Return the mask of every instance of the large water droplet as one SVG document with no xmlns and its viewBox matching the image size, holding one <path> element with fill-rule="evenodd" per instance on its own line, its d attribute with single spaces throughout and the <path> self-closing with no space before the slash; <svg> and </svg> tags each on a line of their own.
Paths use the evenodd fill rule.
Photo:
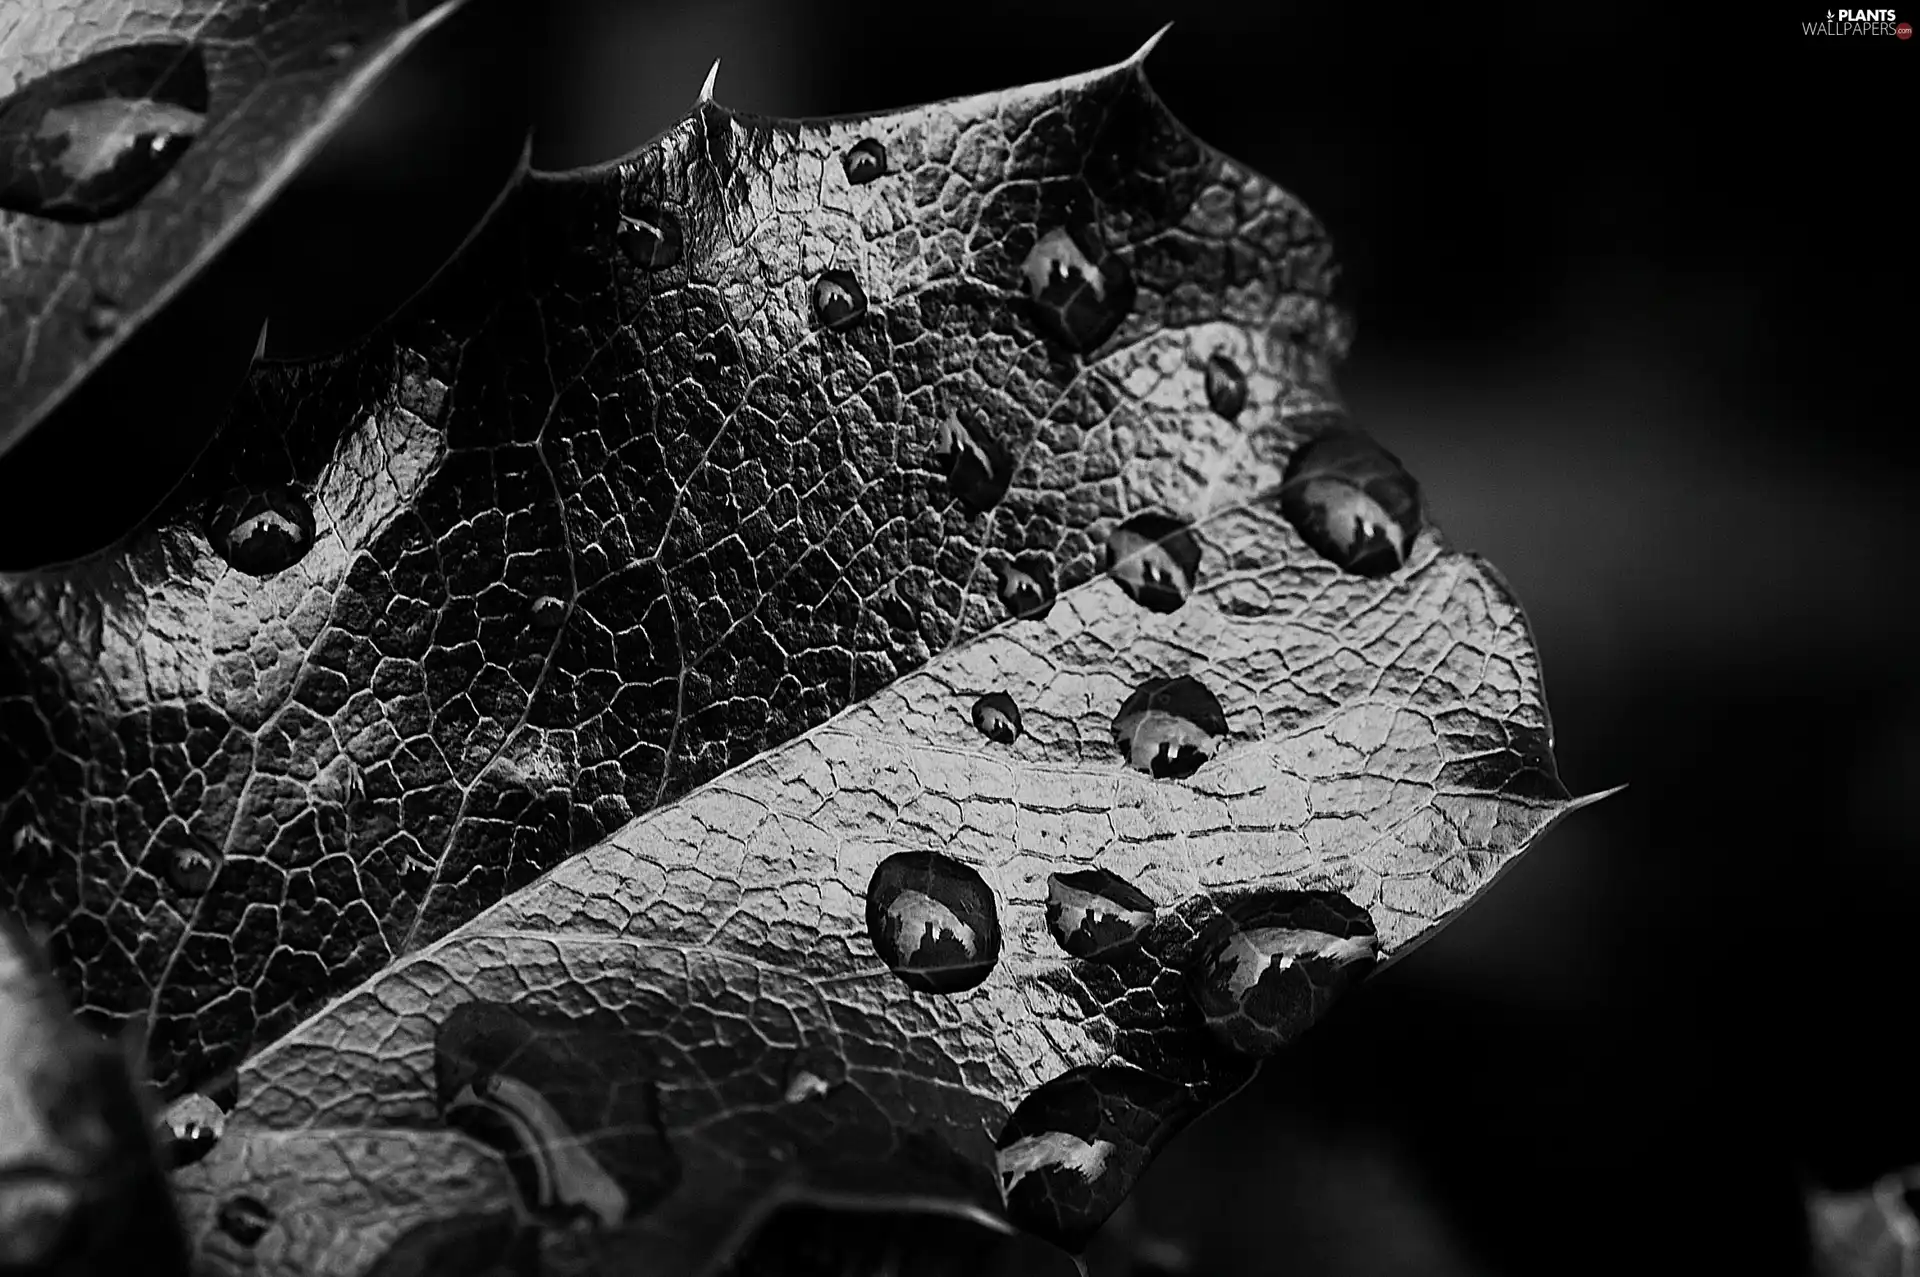
<svg viewBox="0 0 1920 1277">
<path fill-rule="evenodd" d="M 1171 613 L 1184 603 L 1196 584 L 1200 559 L 1200 546 L 1187 522 L 1164 514 L 1146 512 L 1129 517 L 1109 534 L 1106 546 L 1106 567 L 1109 574 L 1134 601 L 1156 613 Z"/>
<path fill-rule="evenodd" d="M 436 1033 L 436 1089 L 446 1122 L 503 1152 L 528 1213 L 547 1223 L 582 1222 L 592 1228 L 616 1228 L 665 1195 L 678 1180 L 679 1166 L 661 1127 L 658 1094 L 630 1031 L 578 1027 L 568 1022 L 536 1022 L 503 1003 L 475 1002 L 455 1007 Z"/>
<path fill-rule="evenodd" d="M 1280 493 L 1281 511 L 1311 548 L 1349 573 L 1370 577 L 1389 575 L 1405 563 L 1421 525 L 1418 485 L 1394 456 L 1359 431 L 1340 430 L 1322 436 L 1301 447 L 1290 462 Z"/>
<path fill-rule="evenodd" d="M 1114 741 L 1131 767 L 1161 779 L 1185 779 L 1216 753 L 1228 730 L 1223 710 L 1217 698 L 1194 677 L 1147 679 L 1122 705 L 1113 722 Z"/>
<path fill-rule="evenodd" d="M 1216 353 L 1209 358 L 1205 371 L 1205 388 L 1210 408 L 1226 420 L 1234 420 L 1244 408 L 1248 398 L 1248 388 L 1245 376 L 1236 363 L 1225 355 Z"/>
<path fill-rule="evenodd" d="M 999 955 L 1001 938 L 993 892 L 976 870 L 937 851 L 895 853 L 880 862 L 868 883 L 866 914 L 869 937 L 881 958 L 909 987 L 922 992 L 952 994 L 979 986 L 991 973 Z"/>
<path fill-rule="evenodd" d="M 217 1144 L 224 1131 L 225 1113 L 213 1099 L 203 1094 L 193 1093 L 181 1096 L 168 1105 L 159 1119 L 156 1143 L 163 1162 L 171 1169 L 199 1161 Z"/>
<path fill-rule="evenodd" d="M 216 1222 L 221 1231 L 243 1246 L 250 1248 L 257 1244 L 274 1222 L 275 1216 L 271 1208 L 259 1198 L 244 1193 L 227 1198 L 217 1210 Z"/>
<path fill-rule="evenodd" d="M 1012 461 L 1003 445 L 991 434 L 962 422 L 957 414 L 949 414 L 938 435 L 935 452 L 936 465 L 946 478 L 951 494 L 969 514 L 977 515 L 993 508 L 1004 498 L 1012 479 Z"/>
<path fill-rule="evenodd" d="M 857 278 L 851 271 L 835 268 L 824 272 L 814 283 L 811 296 L 814 313 L 822 326 L 831 331 L 842 331 L 857 325 L 865 316 L 868 304 L 867 298 Z"/>
<path fill-rule="evenodd" d="M 1267 1055 L 1299 1039 L 1345 991 L 1372 969 L 1378 946 L 1374 925 L 1366 910 L 1335 891 L 1265 893 L 1231 904 L 1202 930 L 1193 951 L 1200 957 L 1188 976 L 1194 997 L 1214 1035 L 1232 1049 L 1248 1055 Z"/>
<path fill-rule="evenodd" d="M 1157 903 L 1129 881 L 1103 868 L 1049 875 L 1046 915 L 1050 931 L 1064 950 L 1076 958 L 1093 958 L 1115 954 L 1131 946 L 1140 932 L 1154 920 Z"/>
<path fill-rule="evenodd" d="M 1052 561 L 1048 556 L 1032 552 L 1019 555 L 1012 562 L 1000 564 L 997 569 L 1000 580 L 999 594 L 1002 602 L 1012 616 L 1019 619 L 1042 620 L 1048 616 L 1056 599 L 1056 589 Z"/>
<path fill-rule="evenodd" d="M 172 170 L 206 123 L 209 84 L 200 48 L 187 43 L 155 41 L 109 49 L 27 83 L 0 102 L 0 208 L 77 224 L 102 220 L 130 210 Z"/>
<path fill-rule="evenodd" d="M 1036 320 L 1046 332 L 1073 352 L 1088 352 L 1108 340 L 1133 308 L 1137 292 L 1130 268 L 1124 258 L 1106 248 L 1090 231 L 1059 227 L 1042 236 L 1026 257 L 1022 270 Z"/>
<path fill-rule="evenodd" d="M 270 577 L 294 565 L 310 550 L 315 537 L 315 517 L 305 492 L 291 484 L 260 488 L 241 487 L 230 490 L 207 512 L 206 533 L 217 553 L 236 570 L 258 577 Z"/>
<path fill-rule="evenodd" d="M 1003 745 L 1012 745 L 1022 732 L 1022 722 L 1019 708 L 1010 695 L 1001 691 L 988 693 L 978 698 L 972 707 L 972 720 L 977 730 L 989 739 Z"/>
<path fill-rule="evenodd" d="M 1197 1114 L 1198 1106 L 1186 1088 L 1131 1067 L 1105 1065 L 1075 1069 L 1042 1085 L 1018 1105 L 997 1141 L 1000 1180 L 1009 1216 L 1020 1225 L 1076 1253 L 1121 1202 L 1162 1146 Z"/>
<path fill-rule="evenodd" d="M 885 148 L 876 140 L 868 136 L 859 140 L 843 155 L 843 167 L 848 181 L 855 185 L 866 184 L 884 175 L 889 170 Z"/>
<path fill-rule="evenodd" d="M 632 264 L 640 269 L 651 272 L 672 267 L 681 261 L 684 249 L 683 231 L 678 220 L 671 212 L 653 206 L 646 206 L 624 214 L 616 238 L 623 253 Z"/>
<path fill-rule="evenodd" d="M 164 873 L 173 887 L 184 895 L 197 897 L 208 890 L 224 859 L 221 850 L 210 842 L 176 828 L 160 838 L 159 852 Z"/>
</svg>

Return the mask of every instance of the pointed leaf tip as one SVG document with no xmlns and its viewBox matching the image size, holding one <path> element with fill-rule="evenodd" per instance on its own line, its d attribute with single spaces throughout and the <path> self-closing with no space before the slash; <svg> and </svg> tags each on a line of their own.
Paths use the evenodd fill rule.
<svg viewBox="0 0 1920 1277">
<path fill-rule="evenodd" d="M 704 104 L 714 100 L 715 86 L 720 65 L 720 59 L 716 58 L 709 70 L 697 95 L 696 105 Z"/>
<path fill-rule="evenodd" d="M 1152 34 L 1132 56 L 1124 64 L 1132 67 L 1142 67 L 1147 59 L 1172 27 L 1173 22 L 1169 21 Z"/>
</svg>

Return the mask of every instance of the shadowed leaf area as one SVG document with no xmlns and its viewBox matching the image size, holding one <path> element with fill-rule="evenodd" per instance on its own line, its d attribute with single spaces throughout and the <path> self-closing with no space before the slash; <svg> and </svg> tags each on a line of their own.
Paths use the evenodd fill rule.
<svg viewBox="0 0 1920 1277">
<path fill-rule="evenodd" d="M 1013 1224 L 1074 1249 L 1116 1208 L 1154 1153 L 1367 975 L 1430 933 L 1571 805 L 1555 774 L 1539 666 L 1523 614 L 1497 575 L 1424 520 L 1416 485 L 1346 417 L 1330 373 L 1346 342 L 1327 237 L 1292 196 L 1193 138 L 1157 101 L 1137 60 L 1064 81 L 832 123 L 749 118 L 709 101 L 626 161 L 526 179 L 447 274 L 395 321 L 345 357 L 254 371 L 211 450 L 134 541 L 82 566 L 6 581 L 0 684 L 1 903 L 40 922 L 79 1013 L 102 1028 L 145 1017 L 149 1069 L 169 1098 L 238 1072 L 219 1138 L 172 1174 L 202 1271 L 333 1275 L 435 1271 L 704 1274 L 729 1261 L 775 1209 L 811 1204 L 919 1209 Z M 1294 457 L 1330 439 L 1340 481 L 1287 486 Z"/>
</svg>

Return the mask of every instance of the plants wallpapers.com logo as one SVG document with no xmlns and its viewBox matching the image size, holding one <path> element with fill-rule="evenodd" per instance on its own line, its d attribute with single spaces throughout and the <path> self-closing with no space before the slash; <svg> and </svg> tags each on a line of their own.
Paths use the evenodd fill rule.
<svg viewBox="0 0 1920 1277">
<path fill-rule="evenodd" d="M 1841 9 L 1827 11 L 1823 20 L 1801 22 L 1803 34 L 1810 36 L 1835 36 L 1892 35 L 1904 42 L 1912 37 L 1912 25 L 1899 19 L 1894 9 Z"/>
</svg>

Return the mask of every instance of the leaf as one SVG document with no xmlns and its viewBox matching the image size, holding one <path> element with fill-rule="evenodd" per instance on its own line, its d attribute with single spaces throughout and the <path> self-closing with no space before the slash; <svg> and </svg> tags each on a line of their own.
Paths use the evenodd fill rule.
<svg viewBox="0 0 1920 1277">
<path fill-rule="evenodd" d="M 1487 564 L 1446 547 L 1399 462 L 1351 429 L 1330 378 L 1346 338 L 1325 234 L 1296 200 L 1189 135 L 1146 86 L 1143 53 L 1104 72 L 890 114 L 809 123 L 745 117 L 704 97 L 681 123 L 616 165 L 530 178 L 443 280 L 392 328 L 341 360 L 254 375 L 222 438 L 159 520 L 123 553 L 6 587 L 13 632 L 0 673 L 11 902 L 48 923 L 77 1002 L 102 1023 L 150 1014 L 149 1065 L 170 1094 L 239 1065 L 239 1096 L 218 1146 L 174 1177 L 207 1272 L 418 1272 L 446 1247 L 531 1264 L 503 1240 L 537 1228 L 541 1272 L 709 1272 L 773 1209 L 796 1203 L 929 1210 L 1082 1245 L 1163 1143 L 1314 1022 L 1375 963 L 1405 955 L 1574 804 L 1556 776 L 1537 657 L 1521 610 Z M 219 1222 L 246 1197 L 244 1241 Z"/>
<path fill-rule="evenodd" d="M 164 1277 L 187 1274 L 187 1252 L 166 1184 L 154 1161 L 146 1120 L 119 1047 L 91 1036 L 74 1024 L 38 946 L 14 920 L 0 916 L 0 1271 L 30 1277 L 138 1271 Z"/>
<path fill-rule="evenodd" d="M 455 0 L 409 25 L 406 0 L 348 0 L 319 7 L 296 0 L 189 0 L 157 7 L 130 0 L 87 0 L 84 12 L 50 9 L 46 21 L 13 21 L 0 28 L 0 234 L 8 258 L 0 300 L 0 366 L 13 370 L 0 391 L 0 454 L 6 453 L 209 263 L 299 170 L 398 59 L 464 2 Z"/>
</svg>

